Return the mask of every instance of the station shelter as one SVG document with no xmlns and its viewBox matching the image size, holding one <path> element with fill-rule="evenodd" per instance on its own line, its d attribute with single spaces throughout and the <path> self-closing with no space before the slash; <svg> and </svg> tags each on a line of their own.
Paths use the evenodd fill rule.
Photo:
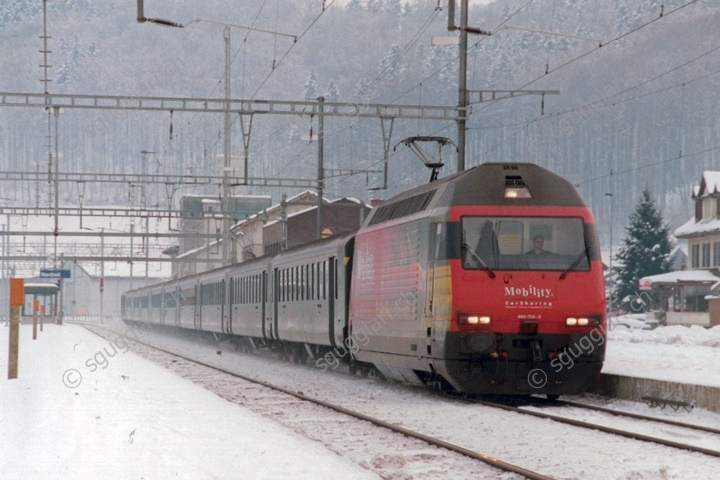
<svg viewBox="0 0 720 480">
<path fill-rule="evenodd" d="M 50 282 L 46 283 L 24 283 L 24 289 L 25 297 L 23 306 L 21 312 L 21 317 L 31 317 L 37 312 L 38 317 L 56 317 L 58 309 L 59 286 L 55 283 Z"/>
<path fill-rule="evenodd" d="M 655 318 L 667 325 L 698 325 L 708 327 L 720 325 L 720 297 L 714 294 L 720 286 L 720 277 L 710 270 L 684 270 L 671 272 L 641 278 L 639 282 L 640 295 L 648 306 L 650 311 L 655 312 Z"/>
</svg>

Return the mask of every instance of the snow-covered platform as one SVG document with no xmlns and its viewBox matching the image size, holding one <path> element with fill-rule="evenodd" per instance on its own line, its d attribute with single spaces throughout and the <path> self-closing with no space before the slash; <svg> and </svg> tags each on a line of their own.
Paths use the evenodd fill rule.
<svg viewBox="0 0 720 480">
<path fill-rule="evenodd" d="M 667 399 L 689 401 L 698 407 L 720 413 L 720 326 L 709 329 L 696 326 L 689 327 L 677 326 L 660 327 L 653 330 L 633 329 L 617 326 L 609 331 L 606 358 L 602 377 L 596 393 L 615 398 L 638 401 L 645 395 Z"/>
<path fill-rule="evenodd" d="M 272 479 L 285 478 L 290 471 L 293 478 L 315 479 L 320 478 L 365 479 L 378 477 L 323 447 L 272 421 L 238 406 L 132 353 L 122 341 L 109 342 L 76 325 L 46 325 L 36 341 L 32 341 L 32 325 L 20 326 L 19 379 L 7 380 L 8 328 L 0 323 L 0 477 L 4 480 L 42 479 L 61 480 L 155 478 L 161 479 L 242 478 Z"/>
</svg>

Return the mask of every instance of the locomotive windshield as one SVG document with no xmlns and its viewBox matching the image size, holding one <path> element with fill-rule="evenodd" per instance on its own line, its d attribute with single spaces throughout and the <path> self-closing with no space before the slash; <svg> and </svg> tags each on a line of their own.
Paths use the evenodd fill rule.
<svg viewBox="0 0 720 480">
<path fill-rule="evenodd" d="M 582 219 L 569 217 L 462 217 L 462 259 L 464 268 L 493 271 L 493 269 L 512 270 L 525 270 L 588 271 L 590 266 Z"/>
</svg>

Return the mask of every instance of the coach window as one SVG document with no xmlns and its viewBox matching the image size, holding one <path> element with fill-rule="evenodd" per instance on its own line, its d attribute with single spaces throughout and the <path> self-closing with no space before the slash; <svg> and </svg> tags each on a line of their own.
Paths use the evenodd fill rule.
<svg viewBox="0 0 720 480">
<path fill-rule="evenodd" d="M 279 293 L 278 297 L 280 298 L 280 301 L 285 301 L 284 294 L 284 289 L 285 291 L 284 284 L 284 276 L 285 278 L 284 272 L 284 268 L 279 271 L 280 278 Z"/>
<path fill-rule="evenodd" d="M 327 261 L 323 261 L 322 264 L 322 298 L 323 300 L 327 299 L 327 280 L 328 282 L 327 273 Z"/>
<path fill-rule="evenodd" d="M 280 269 L 282 270 L 279 270 L 279 286 L 278 291 L 279 289 L 278 295 L 277 295 L 280 300 L 280 301 L 284 301 L 284 269 Z"/>
<path fill-rule="evenodd" d="M 294 286 L 295 294 L 295 300 L 297 301 L 301 300 L 300 295 L 300 269 L 297 265 L 295 268 L 294 266 L 295 276 L 295 282 Z"/>
<path fill-rule="evenodd" d="M 164 292 L 164 304 L 166 308 L 175 308 L 177 303 L 175 293 L 168 292 Z"/>
<path fill-rule="evenodd" d="M 303 301 L 304 299 L 305 301 L 305 267 L 306 266 L 303 265 L 299 266 L 299 300 Z"/>
<path fill-rule="evenodd" d="M 304 296 L 304 292 L 305 288 L 304 283 L 304 266 L 298 266 L 298 300 L 301 301 L 305 299 Z"/>
<path fill-rule="evenodd" d="M 289 269 L 283 269 L 284 273 L 283 275 L 284 279 L 283 286 L 283 295 L 284 301 L 288 302 L 290 297 L 289 286 Z"/>
<path fill-rule="evenodd" d="M 315 286 L 314 288 L 315 282 L 315 264 L 310 264 L 309 266 L 310 278 L 309 284 L 310 292 L 310 299 L 315 300 Z"/>
<path fill-rule="evenodd" d="M 250 289 L 248 301 L 250 303 L 255 303 L 259 300 L 257 300 L 258 295 L 257 290 L 258 290 L 257 285 L 257 275 L 254 275 L 248 278 Z"/>
<path fill-rule="evenodd" d="M 290 300 L 294 302 L 297 298 L 297 290 L 296 292 L 297 286 L 297 267 L 291 267 L 290 272 Z"/>
<path fill-rule="evenodd" d="M 181 306 L 195 306 L 196 302 L 196 297 L 195 290 L 194 286 L 181 290 Z"/>
<path fill-rule="evenodd" d="M 443 244 L 442 239 L 442 223 L 436 223 L 433 228 L 431 223 L 430 246 L 431 255 L 433 260 L 438 260 L 442 259 L 441 254 L 442 254 L 441 249 Z"/>
<path fill-rule="evenodd" d="M 301 280 L 302 294 L 302 300 L 309 300 L 308 283 L 308 268 L 307 264 L 301 266 L 301 276 L 302 282 Z"/>
</svg>

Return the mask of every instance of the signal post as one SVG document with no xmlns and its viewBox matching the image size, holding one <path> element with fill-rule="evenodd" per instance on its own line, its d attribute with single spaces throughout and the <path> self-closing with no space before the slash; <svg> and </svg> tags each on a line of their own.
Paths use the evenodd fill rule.
<svg viewBox="0 0 720 480">
<path fill-rule="evenodd" d="M 8 379 L 16 379 L 18 375 L 19 331 L 20 317 L 20 310 L 24 303 L 24 279 L 18 279 L 12 278 L 10 281 L 10 312 L 9 335 L 8 377 Z"/>
</svg>

